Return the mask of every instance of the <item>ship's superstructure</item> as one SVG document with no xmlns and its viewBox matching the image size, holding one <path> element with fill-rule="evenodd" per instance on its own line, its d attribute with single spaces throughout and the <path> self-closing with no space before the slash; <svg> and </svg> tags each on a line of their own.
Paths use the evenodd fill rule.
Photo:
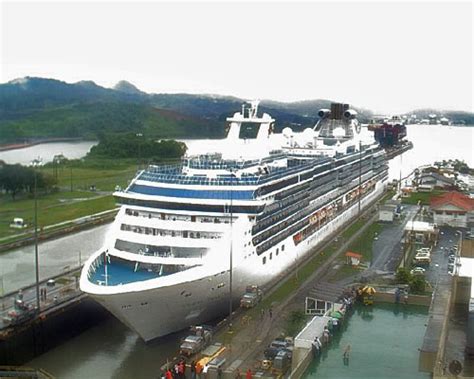
<svg viewBox="0 0 474 379">
<path fill-rule="evenodd" d="M 139 173 L 126 190 L 114 194 L 122 205 L 102 249 L 93 254 L 84 266 L 80 282 L 83 291 L 90 294 L 146 341 L 226 313 L 229 303 L 231 267 L 232 271 L 232 293 L 237 300 L 248 285 L 264 285 L 308 254 L 324 239 L 354 217 L 384 190 L 387 177 L 387 165 L 384 152 L 374 140 L 372 134 L 358 124 L 355 113 L 342 104 L 333 104 L 330 110 L 322 110 L 316 127 L 296 134 L 287 127 L 279 137 L 284 143 L 275 148 L 276 137 L 272 134 L 274 121 L 268 114 L 258 115 L 258 103 L 253 103 L 228 119 L 229 129 L 225 149 L 220 153 L 185 157 L 178 166 L 151 166 Z"/>
<path fill-rule="evenodd" d="M 375 139 L 381 146 L 385 148 L 400 145 L 402 141 L 407 135 L 406 125 L 405 120 L 397 116 L 393 116 L 389 119 L 375 120 L 370 124 L 368 128 L 374 132 Z"/>
</svg>

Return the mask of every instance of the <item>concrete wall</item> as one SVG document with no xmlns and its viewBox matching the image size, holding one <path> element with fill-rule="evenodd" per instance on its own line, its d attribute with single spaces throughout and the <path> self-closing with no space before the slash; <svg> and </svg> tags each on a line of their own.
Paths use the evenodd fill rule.
<svg viewBox="0 0 474 379">
<path fill-rule="evenodd" d="M 465 306 L 467 310 L 469 304 L 471 289 L 471 278 L 467 277 L 463 277 L 455 276 L 453 282 L 454 306 L 460 306 L 458 305 Z"/>
<path fill-rule="evenodd" d="M 313 357 L 311 349 L 298 348 L 293 353 L 293 362 L 298 362 L 295 368 L 292 363 L 292 369 L 288 379 L 300 379 L 312 361 Z M 297 359 L 294 359 L 296 355 Z"/>
<path fill-rule="evenodd" d="M 407 303 L 410 305 L 430 306 L 431 300 L 431 296 L 409 294 Z M 374 297 L 374 302 L 380 302 L 395 303 L 395 294 L 386 292 L 377 292 Z M 405 301 L 402 297 L 401 302 Z"/>
<path fill-rule="evenodd" d="M 86 297 L 81 300 L 59 310 L 54 313 L 37 319 L 21 326 L 17 326 L 12 333 L 0 336 L 0 365 L 21 365 L 74 337 L 93 326 L 101 322 L 111 315 L 104 308 L 88 297 Z"/>
</svg>

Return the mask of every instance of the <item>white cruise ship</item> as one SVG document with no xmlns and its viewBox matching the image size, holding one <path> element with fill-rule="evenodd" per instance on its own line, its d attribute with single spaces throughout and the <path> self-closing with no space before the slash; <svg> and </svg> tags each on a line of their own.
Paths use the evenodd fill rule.
<svg viewBox="0 0 474 379">
<path fill-rule="evenodd" d="M 318 112 L 321 118 L 314 128 L 296 134 L 286 127 L 281 135 L 272 134 L 274 120 L 268 114 L 258 115 L 258 102 L 253 102 L 228 119 L 230 129 L 221 154 L 187 156 L 177 166 L 150 166 L 139 173 L 126 190 L 114 194 L 121 206 L 103 247 L 89 258 L 83 269 L 80 281 L 81 289 L 92 296 L 125 324 L 147 341 L 193 325 L 205 322 L 228 312 L 230 293 L 236 302 L 249 284 L 263 286 L 283 271 L 311 252 L 320 242 L 347 222 L 383 192 L 387 179 L 387 164 L 384 152 L 375 141 L 372 133 L 361 127 L 347 104 L 332 104 L 331 109 Z"/>
</svg>

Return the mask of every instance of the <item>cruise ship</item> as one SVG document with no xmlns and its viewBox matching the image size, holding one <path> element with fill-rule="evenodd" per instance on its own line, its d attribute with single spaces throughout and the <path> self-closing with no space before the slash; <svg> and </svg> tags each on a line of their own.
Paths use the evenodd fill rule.
<svg viewBox="0 0 474 379">
<path fill-rule="evenodd" d="M 312 253 L 318 244 L 356 216 L 385 190 L 387 179 L 387 163 L 384 151 L 375 141 L 372 133 L 358 123 L 355 112 L 346 104 L 335 103 L 319 112 L 320 119 L 315 126 L 297 134 L 287 127 L 279 134 L 273 134 L 274 119 L 266 113 L 260 114 L 257 101 L 242 105 L 241 111 L 228 118 L 228 133 L 219 152 L 189 155 L 173 166 L 150 166 L 139 172 L 127 188 L 114 194 L 121 207 L 109 231 L 103 248 L 93 254 L 84 265 L 80 280 L 81 289 L 92 296 L 120 320 L 147 341 L 193 325 L 205 322 L 228 313 L 230 297 L 237 302 L 248 285 L 264 286 L 281 273 Z"/>
</svg>

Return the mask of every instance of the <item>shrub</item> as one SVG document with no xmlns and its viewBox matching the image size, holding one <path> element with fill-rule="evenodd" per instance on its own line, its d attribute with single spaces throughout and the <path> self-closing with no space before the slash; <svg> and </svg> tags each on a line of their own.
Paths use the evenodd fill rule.
<svg viewBox="0 0 474 379">
<path fill-rule="evenodd" d="M 408 269 L 404 268 L 399 268 L 396 273 L 396 277 L 397 283 L 405 284 L 410 282 L 412 276 L 411 275 Z"/>
</svg>

